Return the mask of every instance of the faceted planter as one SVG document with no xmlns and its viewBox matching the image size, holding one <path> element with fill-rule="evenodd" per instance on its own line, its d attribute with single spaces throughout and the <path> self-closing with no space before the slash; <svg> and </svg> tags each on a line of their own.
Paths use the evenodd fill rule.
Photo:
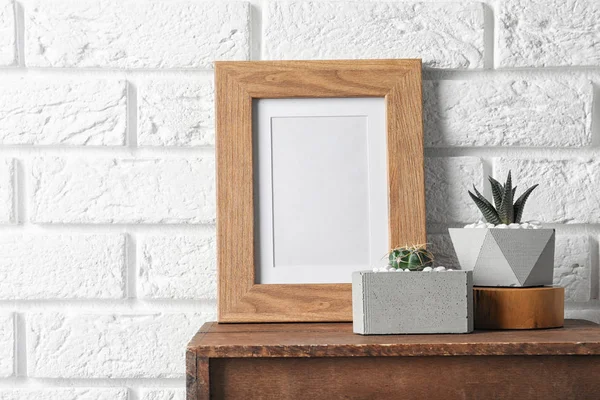
<svg viewBox="0 0 600 400">
<path fill-rule="evenodd" d="M 530 287 L 535 286 L 552 285 L 553 279 L 555 240 L 555 229 L 501 229 L 464 228 L 460 229 L 448 229 L 460 264 L 462 269 L 473 271 L 474 286 Z"/>
<path fill-rule="evenodd" d="M 381 334 L 467 333 L 473 331 L 473 284 L 471 271 L 422 272 L 385 272 L 357 271 L 352 274 L 353 329 L 355 333 L 366 335 Z"/>
</svg>

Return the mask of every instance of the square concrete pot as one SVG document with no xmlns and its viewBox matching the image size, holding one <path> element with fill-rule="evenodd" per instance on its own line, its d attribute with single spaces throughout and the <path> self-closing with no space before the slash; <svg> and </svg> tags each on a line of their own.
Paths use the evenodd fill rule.
<svg viewBox="0 0 600 400">
<path fill-rule="evenodd" d="M 473 288 L 472 271 L 419 272 L 385 272 L 357 271 L 352 274 L 353 332 L 365 335 L 386 334 L 466 333 L 473 331 Z"/>
<path fill-rule="evenodd" d="M 525 287 L 552 285 L 553 281 L 555 241 L 555 229 L 506 229 L 460 228 L 458 229 L 449 229 L 450 236 L 462 270 L 473 270 L 473 280 L 475 286 Z"/>
</svg>

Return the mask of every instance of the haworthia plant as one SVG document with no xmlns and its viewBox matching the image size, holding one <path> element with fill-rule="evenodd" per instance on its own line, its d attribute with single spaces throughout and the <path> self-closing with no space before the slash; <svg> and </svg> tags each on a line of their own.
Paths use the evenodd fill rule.
<svg viewBox="0 0 600 400">
<path fill-rule="evenodd" d="M 429 266 L 432 266 L 434 261 L 434 257 L 432 253 L 427 250 L 424 245 L 414 245 L 416 246 L 404 247 L 399 247 L 391 250 L 388 255 L 389 263 L 392 268 L 399 269 L 408 269 L 411 271 L 420 271 Z"/>
<path fill-rule="evenodd" d="M 487 222 L 496 225 L 503 224 L 520 223 L 521 221 L 524 206 L 531 193 L 538 185 L 537 184 L 529 188 L 513 203 L 517 188 L 512 186 L 512 181 L 511 172 L 509 171 L 506 183 L 503 185 L 492 177 L 488 177 L 492 190 L 494 205 L 492 205 L 473 185 L 474 193 L 467 191 L 483 215 Z"/>
</svg>

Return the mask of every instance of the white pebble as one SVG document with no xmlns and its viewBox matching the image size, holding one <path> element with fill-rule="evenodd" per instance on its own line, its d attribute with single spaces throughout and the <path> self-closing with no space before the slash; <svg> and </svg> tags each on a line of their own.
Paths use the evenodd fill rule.
<svg viewBox="0 0 600 400">
<path fill-rule="evenodd" d="M 449 268 L 445 271 L 454 271 L 454 269 L 450 268 Z"/>
<path fill-rule="evenodd" d="M 522 223 L 521 225 L 522 229 L 529 229 L 533 227 L 528 223 L 526 222 L 527 223 Z"/>
<path fill-rule="evenodd" d="M 373 272 L 379 272 L 379 268 L 378 267 L 374 267 L 373 270 Z"/>
<path fill-rule="evenodd" d="M 511 229 L 521 229 L 521 228 L 520 224 L 514 223 L 512 223 L 508 225 L 508 228 Z"/>
<path fill-rule="evenodd" d="M 410 269 L 407 268 L 403 271 L 406 272 L 411 272 Z"/>
<path fill-rule="evenodd" d="M 493 228 L 496 226 L 493 224 L 489 223 L 485 226 L 488 228 Z"/>
<path fill-rule="evenodd" d="M 532 229 L 540 229 L 543 228 L 539 225 L 534 225 L 533 224 Z"/>
<path fill-rule="evenodd" d="M 423 272 L 428 272 L 433 271 L 433 268 L 431 267 L 425 267 L 423 270 Z"/>
<path fill-rule="evenodd" d="M 433 270 L 437 272 L 441 272 L 446 271 L 446 268 L 442 266 L 440 266 L 433 269 Z"/>
<path fill-rule="evenodd" d="M 476 224 L 469 224 L 467 225 L 466 225 L 463 227 L 467 229 L 474 228 L 476 227 Z"/>
<path fill-rule="evenodd" d="M 498 229 L 508 229 L 508 225 L 504 224 L 498 224 L 500 225 L 496 225 L 495 228 Z"/>
<path fill-rule="evenodd" d="M 396 272 L 402 272 L 404 271 L 400 268 L 399 268 L 394 271 Z"/>
</svg>

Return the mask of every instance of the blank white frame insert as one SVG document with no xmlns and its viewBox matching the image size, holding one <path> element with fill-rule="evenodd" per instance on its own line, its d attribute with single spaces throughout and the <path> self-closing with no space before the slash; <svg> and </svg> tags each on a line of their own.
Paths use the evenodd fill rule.
<svg viewBox="0 0 600 400">
<path fill-rule="evenodd" d="M 352 271 L 368 269 L 383 263 L 382 258 L 389 249 L 389 227 L 385 98 L 309 98 L 303 99 L 254 99 L 254 135 L 256 167 L 255 172 L 256 227 L 256 284 L 350 283 Z"/>
</svg>

